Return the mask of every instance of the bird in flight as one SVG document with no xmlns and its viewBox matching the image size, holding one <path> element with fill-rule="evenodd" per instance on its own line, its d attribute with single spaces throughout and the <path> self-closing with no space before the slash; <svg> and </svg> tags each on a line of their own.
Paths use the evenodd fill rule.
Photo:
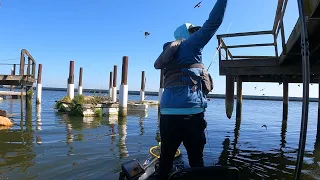
<svg viewBox="0 0 320 180">
<path fill-rule="evenodd" d="M 266 88 L 264 88 L 259 91 L 262 91 Z"/>
<path fill-rule="evenodd" d="M 203 2 L 201 1 L 195 5 L 194 8 L 200 8 L 200 4 Z"/>
<path fill-rule="evenodd" d="M 298 87 L 300 87 L 300 84 L 298 84 Z"/>
<path fill-rule="evenodd" d="M 267 125 L 263 125 L 261 126 L 266 128 L 267 131 Z"/>
<path fill-rule="evenodd" d="M 149 37 L 150 33 L 148 32 L 144 32 L 145 38 L 146 39 L 148 35 Z"/>
<path fill-rule="evenodd" d="M 255 86 L 254 89 L 255 91 L 257 88 L 257 86 Z"/>
</svg>

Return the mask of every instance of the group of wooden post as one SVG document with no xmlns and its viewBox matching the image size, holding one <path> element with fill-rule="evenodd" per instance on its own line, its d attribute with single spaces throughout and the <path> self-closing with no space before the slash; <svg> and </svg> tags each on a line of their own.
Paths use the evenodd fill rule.
<svg viewBox="0 0 320 180">
<path fill-rule="evenodd" d="M 242 108 L 242 80 L 241 76 L 238 76 L 237 79 L 237 94 L 236 115 L 236 119 L 237 119 L 241 120 Z M 283 117 L 282 115 L 283 120 L 287 120 L 288 116 L 288 105 L 289 99 L 288 88 L 288 84 L 289 84 L 287 80 L 285 78 L 283 81 Z M 320 98 L 320 94 L 319 92 L 319 96 Z M 319 116 L 320 118 L 320 115 Z"/>
</svg>

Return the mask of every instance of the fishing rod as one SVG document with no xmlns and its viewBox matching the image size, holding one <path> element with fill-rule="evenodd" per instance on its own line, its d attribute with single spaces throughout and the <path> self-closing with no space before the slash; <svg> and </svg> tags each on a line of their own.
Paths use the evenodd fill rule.
<svg viewBox="0 0 320 180">
<path fill-rule="evenodd" d="M 303 161 L 306 142 L 307 129 L 308 121 L 309 97 L 309 91 L 310 75 L 309 54 L 309 45 L 308 38 L 306 21 L 303 0 L 297 0 L 298 4 L 299 14 L 300 23 L 301 35 L 301 45 L 302 65 L 302 69 L 303 91 L 302 113 L 301 120 L 301 126 L 298 152 L 296 165 L 295 170 L 295 174 L 294 178 L 295 180 L 299 180 L 301 175 L 301 170 L 303 165 Z"/>
<path fill-rule="evenodd" d="M 218 47 L 214 56 L 213 59 L 209 65 L 207 69 L 207 71 L 208 71 L 212 64 L 213 61 L 214 63 L 215 58 L 217 54 L 220 50 L 222 46 L 222 41 L 219 45 L 219 47 Z M 229 31 L 232 24 L 232 23 L 231 21 L 227 30 L 226 34 L 228 34 Z"/>
</svg>

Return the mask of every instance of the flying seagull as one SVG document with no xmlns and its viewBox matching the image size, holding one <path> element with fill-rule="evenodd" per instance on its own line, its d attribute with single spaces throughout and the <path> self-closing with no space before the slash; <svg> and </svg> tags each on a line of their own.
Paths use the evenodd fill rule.
<svg viewBox="0 0 320 180">
<path fill-rule="evenodd" d="M 263 125 L 261 126 L 266 128 L 267 131 L 267 125 Z"/>
<path fill-rule="evenodd" d="M 194 8 L 200 8 L 200 4 L 203 2 L 201 1 L 195 5 Z"/>
<path fill-rule="evenodd" d="M 150 33 L 148 32 L 144 32 L 145 38 L 146 39 L 148 35 L 149 37 Z"/>
</svg>

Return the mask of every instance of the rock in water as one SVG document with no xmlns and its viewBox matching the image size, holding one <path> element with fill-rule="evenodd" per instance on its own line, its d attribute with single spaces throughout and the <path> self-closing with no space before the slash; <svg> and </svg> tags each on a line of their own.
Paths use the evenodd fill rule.
<svg viewBox="0 0 320 180">
<path fill-rule="evenodd" d="M 12 126 L 13 124 L 10 120 L 10 119 L 6 117 L 0 116 L 0 126 Z"/>
<path fill-rule="evenodd" d="M 7 117 L 7 114 L 5 110 L 0 110 L 0 116 Z"/>
</svg>

